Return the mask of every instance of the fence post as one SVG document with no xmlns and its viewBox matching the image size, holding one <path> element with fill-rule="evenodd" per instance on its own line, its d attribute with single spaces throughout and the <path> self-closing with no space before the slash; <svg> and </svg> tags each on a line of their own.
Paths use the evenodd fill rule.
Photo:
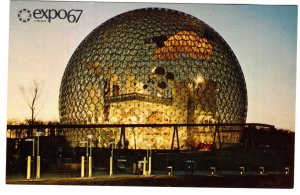
<svg viewBox="0 0 300 195">
<path fill-rule="evenodd" d="M 152 164 L 151 166 L 152 157 L 150 156 L 148 159 L 149 162 L 148 163 L 149 168 L 148 171 L 148 175 L 151 175 L 151 170 L 152 166 L 151 168 Z"/>
<path fill-rule="evenodd" d="M 110 156 L 110 173 L 109 171 L 110 178 L 113 174 L 113 158 L 114 157 Z"/>
<path fill-rule="evenodd" d="M 89 172 L 88 177 L 92 177 L 92 158 L 93 157 L 89 156 Z"/>
<path fill-rule="evenodd" d="M 85 158 L 83 155 L 81 158 L 81 178 L 85 177 L 84 176 L 85 168 L 84 164 L 85 166 Z"/>
<path fill-rule="evenodd" d="M 146 166 L 147 162 L 146 157 L 144 157 L 143 164 L 143 176 L 146 176 Z"/>
<path fill-rule="evenodd" d="M 36 178 L 37 180 L 40 179 L 40 156 L 37 156 L 37 162 L 36 167 L 37 165 L 36 170 Z"/>
<path fill-rule="evenodd" d="M 27 161 L 27 179 L 29 180 L 31 176 L 31 156 L 28 156 Z"/>
</svg>

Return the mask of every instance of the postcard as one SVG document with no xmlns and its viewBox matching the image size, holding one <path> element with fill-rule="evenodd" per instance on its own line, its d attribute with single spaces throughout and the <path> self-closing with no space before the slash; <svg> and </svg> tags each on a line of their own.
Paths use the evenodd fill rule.
<svg viewBox="0 0 300 195">
<path fill-rule="evenodd" d="M 10 3 L 6 147 L 6 184 L 122 186 L 220 188 L 253 188 L 294 189 L 295 110 L 296 98 L 297 24 L 298 5 L 223 4 L 185 3 L 165 3 L 70 1 L 12 1 Z"/>
</svg>

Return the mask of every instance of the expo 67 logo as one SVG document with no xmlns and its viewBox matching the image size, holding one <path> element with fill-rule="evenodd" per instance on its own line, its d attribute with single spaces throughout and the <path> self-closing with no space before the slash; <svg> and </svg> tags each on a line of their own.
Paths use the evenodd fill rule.
<svg viewBox="0 0 300 195">
<path fill-rule="evenodd" d="M 57 10 L 55 9 L 36 9 L 31 12 L 30 10 L 26 9 L 21 9 L 18 13 L 18 18 L 20 21 L 25 23 L 30 21 L 32 18 L 34 22 L 47 22 L 51 23 L 54 19 L 66 20 L 70 23 L 77 23 L 79 20 L 83 11 L 83 10 L 76 9 L 72 9 L 68 11 L 64 9 Z"/>
<path fill-rule="evenodd" d="M 18 17 L 21 22 L 28 22 L 31 18 L 31 12 L 30 11 L 26 9 L 23 9 L 18 12 Z"/>
</svg>

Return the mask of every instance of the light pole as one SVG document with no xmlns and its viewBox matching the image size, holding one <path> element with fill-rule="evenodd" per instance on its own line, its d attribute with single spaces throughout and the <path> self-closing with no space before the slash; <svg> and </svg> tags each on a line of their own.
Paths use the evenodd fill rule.
<svg viewBox="0 0 300 195">
<path fill-rule="evenodd" d="M 78 143 L 82 144 L 86 144 L 86 156 L 88 159 L 88 141 L 81 141 Z"/>
<path fill-rule="evenodd" d="M 35 148 L 35 138 L 28 138 L 24 140 L 26 141 L 30 141 L 34 144 L 32 144 L 32 158 L 33 162 L 32 171 L 32 175 L 34 175 L 34 164 Z M 28 155 L 27 168 L 27 179 L 30 179 L 31 177 L 31 165 L 30 167 L 31 163 L 31 157 L 29 156 Z"/>
<path fill-rule="evenodd" d="M 110 174 L 109 172 L 110 178 L 113 174 L 113 151 L 115 144 L 114 142 L 110 142 L 109 145 L 111 145 L 111 149 L 110 164 Z"/>
<path fill-rule="evenodd" d="M 39 150 L 39 146 L 40 140 L 39 142 L 39 137 L 44 135 L 44 133 L 40 131 L 38 131 L 36 132 L 37 140 L 37 156 L 36 171 L 36 178 L 37 180 L 40 179 L 40 159 Z"/>
<path fill-rule="evenodd" d="M 90 154 L 88 159 L 89 161 L 88 160 L 89 164 L 89 168 L 88 175 L 89 178 L 92 177 L 92 140 L 94 137 L 94 135 L 87 135 L 88 141 L 89 139 L 90 147 Z"/>
<path fill-rule="evenodd" d="M 82 156 L 81 165 L 81 177 L 84 177 L 85 173 L 84 175 L 85 169 L 85 158 L 86 157 Z M 82 144 L 86 144 L 86 154 L 87 164 L 88 162 L 88 141 L 81 141 L 78 143 Z"/>
</svg>

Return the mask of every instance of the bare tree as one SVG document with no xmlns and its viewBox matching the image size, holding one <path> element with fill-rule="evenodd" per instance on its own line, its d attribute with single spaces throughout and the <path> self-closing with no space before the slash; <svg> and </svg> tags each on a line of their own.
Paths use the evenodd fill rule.
<svg viewBox="0 0 300 195">
<path fill-rule="evenodd" d="M 40 102 L 41 98 L 42 88 L 43 90 L 43 85 L 39 82 L 35 80 L 32 83 L 32 85 L 26 88 L 24 86 L 20 86 L 20 90 L 23 97 L 26 103 L 30 109 L 31 113 L 31 117 L 29 120 L 29 124 L 31 125 L 35 124 L 37 114 L 38 114 L 41 108 Z M 29 136 L 31 136 L 31 132 L 30 130 Z"/>
</svg>

